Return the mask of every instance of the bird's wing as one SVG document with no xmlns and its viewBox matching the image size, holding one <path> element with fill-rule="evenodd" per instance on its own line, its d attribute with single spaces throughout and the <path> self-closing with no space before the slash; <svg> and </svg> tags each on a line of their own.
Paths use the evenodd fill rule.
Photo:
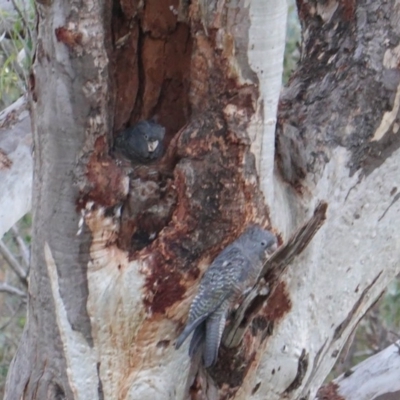
<svg viewBox="0 0 400 400">
<path fill-rule="evenodd" d="M 229 246 L 218 255 L 204 275 L 200 283 L 199 289 L 191 305 L 188 321 L 186 326 L 176 342 L 176 348 L 178 349 L 186 339 L 192 331 L 196 329 L 210 315 L 220 307 L 223 302 L 231 297 L 237 290 L 237 283 L 240 278 L 241 269 L 248 267 L 249 262 L 239 249 L 233 246 Z"/>
<path fill-rule="evenodd" d="M 194 300 L 193 304 L 197 298 L 204 299 L 212 299 L 206 302 L 204 308 L 200 302 L 196 310 L 198 311 L 197 315 L 206 313 L 210 314 L 216 310 L 227 297 L 234 295 L 237 291 L 243 278 L 243 271 L 248 271 L 251 267 L 251 263 L 249 259 L 240 248 L 231 245 L 222 251 L 213 262 L 204 275 L 200 283 L 198 294 Z"/>
<path fill-rule="evenodd" d="M 201 324 L 205 321 L 210 314 L 211 313 L 205 313 L 192 320 L 189 317 L 189 320 L 183 331 L 178 338 L 175 346 L 178 350 L 180 347 L 193 330 L 199 328 Z M 224 301 L 226 297 L 222 299 L 220 303 L 216 305 L 216 307 L 212 309 L 214 310 L 220 306 L 223 301 Z M 191 309 L 192 311 L 193 304 L 192 302 L 192 306 Z M 200 333 L 200 330 L 197 332 Z M 195 297 L 194 302 L 196 299 Z M 201 302 L 200 299 L 199 302 Z"/>
<path fill-rule="evenodd" d="M 176 349 L 179 349 L 183 343 L 193 330 L 194 330 L 209 316 L 207 315 L 203 315 L 198 318 L 192 322 L 187 324 L 184 329 L 183 331 L 178 338 L 176 343 L 175 346 Z"/>
</svg>

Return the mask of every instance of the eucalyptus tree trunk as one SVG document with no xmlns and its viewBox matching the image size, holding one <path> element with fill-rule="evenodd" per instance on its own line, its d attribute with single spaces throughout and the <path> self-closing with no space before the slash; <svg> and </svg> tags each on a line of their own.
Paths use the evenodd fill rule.
<svg viewBox="0 0 400 400">
<path fill-rule="evenodd" d="M 282 0 L 184 1 L 105 2 L 38 2 L 38 45 L 29 84 L 35 145 L 34 220 L 28 318 L 24 334 L 8 377 L 5 399 L 313 399 L 357 323 L 400 269 L 398 188 L 400 183 L 399 124 L 399 8 L 394 1 L 339 2 L 297 1 L 303 31 L 302 58 L 278 104 L 285 34 L 286 4 Z M 187 345 L 176 351 L 173 344 L 181 330 L 200 277 L 216 254 L 234 239 L 253 221 L 271 229 L 280 236 L 281 248 L 264 269 L 259 283 L 230 319 L 216 365 L 206 370 L 187 356 Z M 166 155 L 157 164 L 129 171 L 112 152 L 113 136 L 124 127 L 155 116 L 167 128 Z"/>
</svg>

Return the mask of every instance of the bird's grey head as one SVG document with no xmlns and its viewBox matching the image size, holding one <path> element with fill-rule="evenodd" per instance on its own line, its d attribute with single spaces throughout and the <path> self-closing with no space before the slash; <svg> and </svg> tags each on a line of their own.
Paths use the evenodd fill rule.
<svg viewBox="0 0 400 400">
<path fill-rule="evenodd" d="M 247 253 L 257 257 L 262 258 L 267 254 L 269 255 L 273 253 L 277 248 L 277 240 L 276 236 L 269 231 L 262 228 L 258 225 L 252 225 L 247 228 L 243 234 L 239 237 L 238 241 L 243 248 Z"/>
<path fill-rule="evenodd" d="M 162 126 L 152 121 L 140 121 L 135 127 L 138 131 L 140 135 L 144 138 L 147 144 L 148 150 L 149 153 L 153 153 L 157 148 L 159 144 L 163 139 L 165 135 L 165 128 Z"/>
</svg>

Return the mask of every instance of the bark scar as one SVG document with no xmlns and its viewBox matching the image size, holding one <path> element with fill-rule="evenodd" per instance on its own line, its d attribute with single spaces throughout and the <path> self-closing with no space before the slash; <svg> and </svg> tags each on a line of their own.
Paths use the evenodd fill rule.
<svg viewBox="0 0 400 400">
<path fill-rule="evenodd" d="M 339 387 L 336 383 L 330 382 L 330 383 L 320 388 L 317 393 L 317 400 L 331 399 L 334 400 L 345 400 L 344 397 L 340 396 L 338 392 Z"/>
<path fill-rule="evenodd" d="M 382 215 L 378 220 L 379 223 L 385 216 L 389 210 L 400 198 L 400 193 L 399 193 L 395 195 L 390 204 L 386 209 Z"/>
<path fill-rule="evenodd" d="M 74 48 L 78 46 L 82 45 L 83 34 L 81 32 L 72 30 L 64 27 L 59 27 L 55 29 L 55 35 L 57 39 L 57 41 L 64 43 L 68 47 L 73 49 Z"/>
<path fill-rule="evenodd" d="M 6 169 L 10 169 L 12 165 L 12 161 L 11 160 L 4 151 L 0 148 L 0 170 Z"/>
<path fill-rule="evenodd" d="M 361 305 L 366 296 L 369 291 L 380 277 L 383 271 L 380 271 L 378 275 L 374 278 L 370 285 L 367 286 L 363 291 L 360 297 L 357 301 L 348 315 L 340 325 L 336 328 L 333 336 L 333 340 L 335 340 L 339 339 L 346 328 L 349 324 L 352 318 L 352 317 L 357 311 Z"/>
<path fill-rule="evenodd" d="M 305 349 L 303 349 L 300 357 L 298 363 L 298 368 L 297 373 L 293 381 L 285 391 L 285 395 L 293 391 L 301 386 L 303 379 L 305 376 L 308 368 L 309 360 L 308 353 L 306 353 Z"/>
</svg>

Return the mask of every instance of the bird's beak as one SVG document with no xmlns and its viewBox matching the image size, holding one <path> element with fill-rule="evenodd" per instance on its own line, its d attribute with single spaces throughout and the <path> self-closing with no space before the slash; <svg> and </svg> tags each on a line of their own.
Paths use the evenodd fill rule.
<svg viewBox="0 0 400 400">
<path fill-rule="evenodd" d="M 157 140 L 153 141 L 149 141 L 148 144 L 148 151 L 152 153 L 153 152 L 155 151 L 159 143 L 159 141 Z"/>
<path fill-rule="evenodd" d="M 276 251 L 278 247 L 277 243 L 275 243 L 270 246 L 269 247 L 267 250 L 268 255 L 271 255 Z"/>
</svg>

